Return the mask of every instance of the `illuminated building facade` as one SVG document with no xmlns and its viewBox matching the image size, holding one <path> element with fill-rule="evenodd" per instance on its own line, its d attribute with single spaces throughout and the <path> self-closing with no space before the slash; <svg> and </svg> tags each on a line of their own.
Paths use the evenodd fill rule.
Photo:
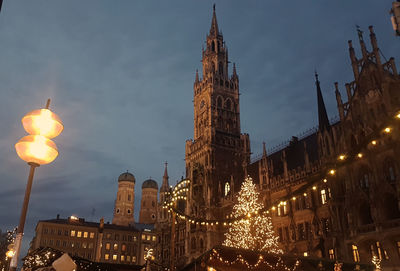
<svg viewBox="0 0 400 271">
<path fill-rule="evenodd" d="M 265 206 L 272 206 L 272 220 L 284 252 L 305 256 L 323 257 L 341 261 L 370 262 L 374 255 L 380 259 L 385 270 L 391 270 L 400 265 L 400 215 L 399 208 L 400 192 L 399 135 L 400 125 L 396 122 L 386 131 L 382 126 L 395 116 L 400 108 L 400 79 L 393 57 L 386 61 L 382 58 L 373 28 L 369 27 L 372 50 L 368 50 L 360 29 L 358 33 L 362 56 L 357 58 L 351 41 L 349 41 L 349 53 L 355 81 L 345 84 L 347 99 L 343 101 L 339 85 L 335 83 L 335 93 L 339 115 L 337 119 L 330 121 L 327 114 L 317 73 L 316 82 L 318 113 L 318 127 L 299 137 L 294 137 L 283 147 L 268 152 L 263 144 L 262 155 L 251 160 L 249 136 L 240 132 L 239 79 L 234 65 L 232 75 L 228 76 L 228 55 L 222 35 L 219 31 L 214 9 L 211 27 L 202 56 L 203 78 L 196 72 L 194 87 L 194 140 L 186 141 L 186 177 L 192 181 L 185 209 L 187 215 L 201 219 L 225 219 L 230 212 L 245 174 L 250 175 L 259 187 Z M 175 251 L 181 251 L 179 239 L 181 229 L 185 240 L 184 256 L 175 253 L 176 261 L 183 258 L 189 262 L 214 246 L 222 243 L 226 229 L 220 225 L 212 227 L 178 219 L 176 230 Z M 386 134 L 373 142 L 377 130 Z M 164 246 L 166 252 L 161 255 L 168 255 L 168 248 Z M 330 172 L 330 166 L 335 166 L 335 170 Z"/>
</svg>

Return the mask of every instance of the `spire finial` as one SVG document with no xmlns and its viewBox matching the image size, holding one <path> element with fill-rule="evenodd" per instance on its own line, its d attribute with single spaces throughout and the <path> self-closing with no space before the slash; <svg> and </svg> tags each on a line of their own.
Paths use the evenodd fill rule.
<svg viewBox="0 0 400 271">
<path fill-rule="evenodd" d="M 263 141 L 263 155 L 264 157 L 267 156 L 266 145 L 265 141 Z"/>
<path fill-rule="evenodd" d="M 218 36 L 219 34 L 218 24 L 217 21 L 215 9 L 215 3 L 213 6 L 212 25 L 211 23 L 210 35 L 213 36 Z"/>
<path fill-rule="evenodd" d="M 318 74 L 316 68 L 315 71 L 315 75 L 316 81 L 320 81 L 318 79 Z"/>
<path fill-rule="evenodd" d="M 357 26 L 356 24 L 357 34 L 358 32 L 358 37 L 360 41 L 363 41 L 363 32 L 358 24 Z"/>
</svg>

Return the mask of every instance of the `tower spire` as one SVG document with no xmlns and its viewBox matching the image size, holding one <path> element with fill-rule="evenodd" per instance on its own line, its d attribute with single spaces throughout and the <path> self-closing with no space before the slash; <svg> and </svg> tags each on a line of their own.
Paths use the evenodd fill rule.
<svg viewBox="0 0 400 271">
<path fill-rule="evenodd" d="M 167 170 L 167 166 L 168 164 L 169 163 L 165 162 L 165 166 L 163 178 L 163 182 L 161 187 L 161 191 L 168 191 L 169 187 L 169 178 Z"/>
<path fill-rule="evenodd" d="M 321 90 L 317 72 L 315 71 L 316 84 L 317 90 L 318 113 L 319 129 L 320 131 L 325 130 L 329 128 L 329 121 L 324 102 Z"/>
<path fill-rule="evenodd" d="M 211 26 L 210 31 L 210 36 L 218 36 L 219 34 L 218 24 L 217 21 L 215 7 L 215 3 L 213 6 L 213 14 Z"/>
</svg>

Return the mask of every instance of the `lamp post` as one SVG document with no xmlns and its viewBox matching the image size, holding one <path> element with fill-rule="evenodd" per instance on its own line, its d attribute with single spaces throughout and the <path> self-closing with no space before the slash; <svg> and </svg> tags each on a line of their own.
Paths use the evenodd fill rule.
<svg viewBox="0 0 400 271">
<path fill-rule="evenodd" d="M 27 162 L 30 167 L 29 175 L 25 192 L 24 200 L 23 204 L 15 241 L 14 252 L 10 265 L 10 271 L 16 271 L 20 251 L 26 217 L 35 168 L 45 164 L 51 163 L 58 155 L 58 151 L 55 143 L 50 139 L 59 135 L 63 129 L 63 125 L 58 116 L 49 110 L 50 99 L 47 99 L 46 108 L 35 110 L 29 113 L 22 118 L 22 123 L 25 131 L 30 134 L 22 138 L 15 144 L 16 152 L 21 159 Z"/>
</svg>

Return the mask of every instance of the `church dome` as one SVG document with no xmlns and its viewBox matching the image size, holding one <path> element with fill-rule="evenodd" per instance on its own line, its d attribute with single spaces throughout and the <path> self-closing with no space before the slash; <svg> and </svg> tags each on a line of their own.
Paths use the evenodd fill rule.
<svg viewBox="0 0 400 271">
<path fill-rule="evenodd" d="M 118 179 L 118 182 L 123 181 L 127 181 L 135 183 L 136 180 L 135 179 L 134 175 L 128 172 L 128 171 L 126 172 L 121 174 Z"/>
<path fill-rule="evenodd" d="M 151 188 L 159 190 L 158 189 L 158 185 L 156 181 L 152 179 L 147 179 L 149 180 L 144 181 L 142 185 L 142 189 L 145 188 Z"/>
</svg>

